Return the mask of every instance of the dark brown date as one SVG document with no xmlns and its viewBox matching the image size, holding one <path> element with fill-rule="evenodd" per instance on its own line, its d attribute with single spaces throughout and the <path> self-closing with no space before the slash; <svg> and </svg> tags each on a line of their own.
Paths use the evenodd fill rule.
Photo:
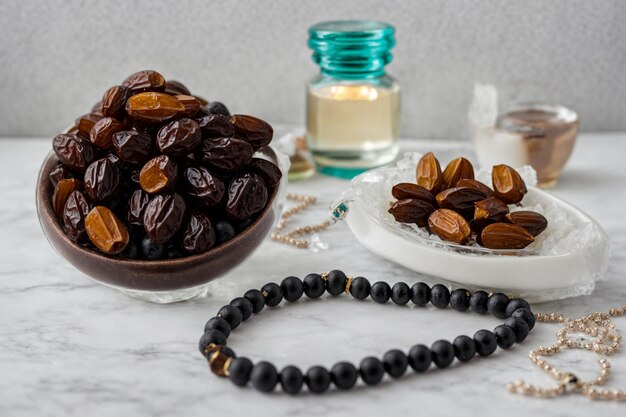
<svg viewBox="0 0 626 417">
<path fill-rule="evenodd" d="M 152 139 L 147 134 L 132 130 L 127 131 L 121 131 L 113 135 L 112 141 L 116 154 L 124 161 L 135 164 L 143 164 L 149 160 L 153 150 Z"/>
<path fill-rule="evenodd" d="M 176 184 L 178 177 L 178 167 L 175 161 L 166 155 L 162 155 L 152 159 L 145 164 L 140 173 L 140 184 L 143 190 L 151 194 L 167 190 L 173 189 Z"/>
<path fill-rule="evenodd" d="M 122 85 L 130 90 L 134 93 L 138 92 L 157 91 L 164 91 L 166 88 L 166 82 L 164 77 L 158 72 L 151 70 L 144 70 L 132 74 L 123 81 Z"/>
<path fill-rule="evenodd" d="M 479 190 L 483 192 L 488 198 L 494 196 L 494 191 L 489 187 L 485 184 L 477 180 L 473 179 L 464 178 L 457 182 L 456 187 L 461 187 L 474 188 Z"/>
<path fill-rule="evenodd" d="M 270 143 L 273 137 L 273 129 L 267 122 L 252 116 L 238 114 L 231 116 L 230 120 L 234 127 L 236 137 L 244 140 L 251 144 L 255 151 L 260 149 Z"/>
<path fill-rule="evenodd" d="M 131 196 L 128 202 L 127 213 L 127 220 L 130 225 L 135 226 L 143 226 L 145 210 L 147 206 L 150 201 L 150 196 L 143 190 L 139 189 L 134 191 Z"/>
<path fill-rule="evenodd" d="M 251 145 L 247 142 L 241 139 L 233 138 L 218 138 L 214 139 L 209 139 L 204 141 L 202 147 L 202 162 L 220 170 L 228 172 L 238 171 L 250 162 L 254 151 Z"/>
<path fill-rule="evenodd" d="M 233 219 L 241 221 L 252 218 L 266 207 L 268 199 L 268 190 L 266 185 L 262 178 L 257 174 L 252 172 L 248 172 L 234 178 L 229 185 L 227 193 L 226 213 Z"/>
<path fill-rule="evenodd" d="M 103 96 L 101 103 L 101 111 L 104 117 L 112 117 L 120 120 L 124 118 L 126 114 L 125 107 L 126 102 L 130 95 L 130 91 L 127 87 L 119 85 L 121 86 L 114 86 L 108 89 Z"/>
<path fill-rule="evenodd" d="M 175 193 L 166 195 L 156 195 L 148 204 L 144 213 L 144 228 L 149 238 L 156 243 L 164 243 L 169 241 L 179 230 L 185 214 L 186 206 L 184 199 L 179 195 Z"/>
<path fill-rule="evenodd" d="M 53 208 L 59 220 L 62 220 L 65 204 L 70 195 L 73 191 L 82 190 L 84 186 L 84 183 L 77 179 L 72 178 L 68 179 L 63 179 L 58 182 L 55 188 L 52 198 L 52 202 Z"/>
<path fill-rule="evenodd" d="M 110 117 L 104 117 L 94 124 L 90 132 L 90 142 L 98 148 L 105 149 L 109 149 L 113 147 L 112 138 L 114 134 L 123 130 L 124 126 L 114 118 Z"/>
<path fill-rule="evenodd" d="M 85 138 L 89 138 L 90 132 L 95 123 L 100 120 L 104 116 L 101 114 L 94 113 L 90 113 L 82 116 L 75 120 L 75 129 L 79 132 L 81 136 Z"/>
<path fill-rule="evenodd" d="M 175 97 L 163 93 L 153 92 L 146 92 L 131 96 L 126 103 L 126 110 L 129 116 L 136 120 L 148 123 L 161 123 L 183 115 L 185 111 L 184 105 Z"/>
<path fill-rule="evenodd" d="M 506 220 L 523 228 L 529 232 L 532 236 L 536 237 L 546 229 L 548 225 L 548 221 L 544 216 L 536 212 L 523 210 L 525 211 L 518 211 L 512 212 L 506 215 Z"/>
<path fill-rule="evenodd" d="M 400 183 L 392 186 L 392 196 L 398 200 L 413 199 L 422 200 L 434 206 L 437 204 L 435 198 L 432 193 L 425 188 L 419 185 L 411 183 Z"/>
<path fill-rule="evenodd" d="M 280 181 L 282 177 L 282 173 L 278 166 L 267 160 L 260 158 L 252 158 L 249 164 L 248 163 L 248 168 L 253 170 L 257 173 L 262 176 L 266 183 L 268 187 L 273 187 L 277 185 Z"/>
<path fill-rule="evenodd" d="M 50 180 L 54 188 L 60 180 L 65 179 L 72 178 L 73 176 L 69 169 L 62 164 L 60 163 L 54 167 L 51 171 L 49 175 Z"/>
<path fill-rule="evenodd" d="M 87 167 L 95 158 L 95 152 L 93 147 L 90 142 L 74 134 L 68 134 L 58 134 L 53 140 L 53 149 L 61 163 L 73 170 L 80 173 L 84 172 Z"/>
<path fill-rule="evenodd" d="M 182 83 L 178 81 L 174 80 L 170 80 L 166 81 L 165 93 L 172 95 L 191 95 L 191 93 L 189 89 Z"/>
<path fill-rule="evenodd" d="M 482 226 L 483 226 L 489 223 L 504 221 L 506 215 L 509 211 L 508 206 L 500 200 L 494 197 L 492 197 L 479 201 L 475 203 L 474 216 L 474 222 Z"/>
<path fill-rule="evenodd" d="M 416 224 L 420 227 L 425 227 L 428 223 L 428 216 L 436 209 L 433 205 L 423 200 L 413 199 L 404 199 L 395 202 L 389 209 L 388 212 L 393 216 L 396 221 L 403 223 L 412 223 Z"/>
<path fill-rule="evenodd" d="M 182 103 L 185 108 L 185 115 L 188 117 L 194 117 L 198 112 L 200 108 L 200 103 L 194 96 L 188 95 L 179 94 L 174 96 Z"/>
<path fill-rule="evenodd" d="M 182 233 L 181 245 L 187 252 L 195 254 L 203 252 L 214 246 L 216 242 L 216 238 L 214 228 L 208 216 L 200 211 L 193 211 L 190 215 Z"/>
<path fill-rule="evenodd" d="M 209 114 L 197 119 L 197 120 L 202 131 L 203 138 L 207 139 L 208 138 L 231 137 L 235 134 L 235 129 L 228 117 L 220 114 Z"/>
<path fill-rule="evenodd" d="M 63 216 L 63 222 L 65 226 L 64 230 L 70 239 L 75 242 L 81 242 L 85 241 L 86 237 L 85 220 L 91 209 L 91 205 L 83 193 L 79 191 L 73 191 L 69 196 L 64 207 Z"/>
<path fill-rule="evenodd" d="M 188 118 L 183 118 L 171 122 L 162 127 L 159 131 L 156 138 L 157 147 L 164 154 L 175 156 L 183 156 L 187 155 L 200 145 L 201 141 L 201 135 L 200 128 L 197 122 Z"/>
<path fill-rule="evenodd" d="M 440 208 L 444 208 L 454 210 L 463 214 L 463 212 L 471 211 L 473 216 L 474 204 L 475 202 L 486 199 L 486 195 L 478 189 L 465 187 L 457 187 L 444 190 L 437 194 L 436 199 Z"/>
<path fill-rule="evenodd" d="M 185 181 L 185 188 L 189 196 L 195 199 L 207 207 L 213 207 L 221 202 L 225 193 L 225 186 L 222 180 L 209 172 L 209 170 L 203 167 L 192 167 L 187 168 L 184 173 Z"/>
<path fill-rule="evenodd" d="M 116 195 L 120 188 L 121 180 L 120 171 L 117 165 L 107 158 L 102 158 L 89 165 L 85 172 L 84 182 L 86 194 L 94 201 L 99 202 L 109 200 Z"/>
</svg>

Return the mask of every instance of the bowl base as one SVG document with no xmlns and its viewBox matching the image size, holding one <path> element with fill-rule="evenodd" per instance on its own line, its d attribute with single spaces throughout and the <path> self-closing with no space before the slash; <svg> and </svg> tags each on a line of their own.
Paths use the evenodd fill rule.
<svg viewBox="0 0 626 417">
<path fill-rule="evenodd" d="M 209 292 L 209 287 L 212 283 L 209 283 L 186 289 L 167 291 L 143 291 L 111 286 L 110 287 L 128 296 L 147 302 L 158 304 L 169 304 L 184 301 L 198 297 L 206 297 Z"/>
</svg>

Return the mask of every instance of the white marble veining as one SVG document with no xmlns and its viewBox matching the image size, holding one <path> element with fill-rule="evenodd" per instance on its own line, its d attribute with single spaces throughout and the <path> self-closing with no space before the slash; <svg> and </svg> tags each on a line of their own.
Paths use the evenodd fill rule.
<svg viewBox="0 0 626 417">
<path fill-rule="evenodd" d="M 1 139 L 0 152 L 0 416 L 156 416 L 403 415 L 524 416 L 534 413 L 553 416 L 584 416 L 623 413 L 624 404 L 592 402 L 580 396 L 543 400 L 513 396 L 504 389 L 505 383 L 520 378 L 539 383 L 554 383 L 532 366 L 526 356 L 531 347 L 552 342 L 555 327 L 539 324 L 526 343 L 511 350 L 445 370 L 415 376 L 410 372 L 398 381 L 387 380 L 375 389 L 361 387 L 349 393 L 333 392 L 322 397 L 307 394 L 292 398 L 278 393 L 266 396 L 251 389 L 239 389 L 211 374 L 196 347 L 205 322 L 222 305 L 254 283 L 258 286 L 291 275 L 340 268 L 349 273 L 392 282 L 402 280 L 410 283 L 424 279 L 366 251 L 356 242 L 343 223 L 322 234 L 331 249 L 316 254 L 269 242 L 228 279 L 216 283 L 213 297 L 170 305 L 154 305 L 135 300 L 94 282 L 70 266 L 48 245 L 38 225 L 34 205 L 34 189 L 37 170 L 50 146 L 49 140 Z M 353 301 L 343 297 L 290 304 L 264 312 L 238 328 L 228 342 L 238 353 L 256 360 L 267 359 L 281 366 L 293 363 L 305 368 L 314 364 L 329 366 L 339 360 L 357 361 L 368 355 L 381 355 L 393 346 L 407 350 L 410 346 L 494 326 L 498 320 L 469 314 Z M 611 237 L 613 252 L 607 280 L 599 283 L 593 295 L 535 306 L 537 311 L 559 311 L 570 316 L 626 304 L 626 224 L 623 219 L 626 202 L 626 176 L 623 159 L 626 154 L 626 134 L 582 135 L 569 165 L 554 193 L 577 205 L 598 220 Z M 347 185 L 344 181 L 318 176 L 310 181 L 291 185 L 291 191 L 316 194 L 321 202 L 301 219 L 305 224 L 325 217 L 327 205 Z M 570 351 L 554 362 L 567 365 L 584 378 L 594 376 L 597 368 L 593 354 Z M 626 355 L 621 351 L 612 359 L 614 373 L 609 386 L 626 388 Z M 436 145 L 412 141 L 411 149 L 422 150 Z M 626 317 L 617 320 L 619 330 L 626 330 Z"/>
</svg>

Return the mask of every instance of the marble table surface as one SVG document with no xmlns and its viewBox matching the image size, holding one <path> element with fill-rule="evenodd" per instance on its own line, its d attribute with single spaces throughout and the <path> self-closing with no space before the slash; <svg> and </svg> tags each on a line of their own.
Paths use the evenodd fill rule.
<svg viewBox="0 0 626 417">
<path fill-rule="evenodd" d="M 553 343 L 556 326 L 540 324 L 524 344 L 486 359 L 478 359 L 464 365 L 417 375 L 409 372 L 399 380 L 386 380 L 376 388 L 359 387 L 350 393 L 333 391 L 323 397 L 307 394 L 296 397 L 260 394 L 252 389 L 239 389 L 211 374 L 196 346 L 206 320 L 232 298 L 249 288 L 290 275 L 302 276 L 336 268 L 375 280 L 415 282 L 426 279 L 368 252 L 356 242 L 345 225 L 337 225 L 321 235 L 330 249 L 315 254 L 269 241 L 230 277 L 216 282 L 209 297 L 170 305 L 155 305 L 133 299 L 90 280 L 63 260 L 46 241 L 36 218 L 34 199 L 35 180 L 40 163 L 50 148 L 50 139 L 0 139 L 0 416 L 208 416 L 403 415 L 524 416 L 535 413 L 552 416 L 578 416 L 624 414 L 624 404 L 595 402 L 578 395 L 546 400 L 516 396 L 506 392 L 505 383 L 521 378 L 550 386 L 554 382 L 531 365 L 526 355 L 532 347 Z M 304 368 L 317 364 L 330 367 L 337 360 L 359 361 L 367 355 L 381 355 L 390 348 L 407 349 L 415 343 L 427 343 L 496 326 L 497 320 L 468 313 L 361 303 L 339 297 L 285 305 L 274 311 L 266 311 L 236 331 L 228 342 L 238 353 L 256 360 L 267 359 L 280 366 L 296 364 Z M 626 223 L 624 219 L 626 200 L 626 133 L 582 135 L 562 179 L 553 192 L 593 215 L 610 235 L 612 255 L 606 280 L 598 283 L 593 295 L 537 305 L 535 311 L 557 311 L 573 316 L 626 304 Z M 320 202 L 300 218 L 303 224 L 319 221 L 327 215 L 327 206 L 348 183 L 318 175 L 311 180 L 290 185 L 290 191 L 316 194 Z M 554 361 L 585 379 L 595 376 L 597 367 L 595 354 L 569 350 Z M 612 359 L 614 374 L 608 386 L 626 388 L 626 355 L 619 351 Z M 404 145 L 413 150 L 448 149 L 452 143 L 413 141 Z M 626 317 L 615 320 L 619 330 L 626 331 Z"/>
</svg>

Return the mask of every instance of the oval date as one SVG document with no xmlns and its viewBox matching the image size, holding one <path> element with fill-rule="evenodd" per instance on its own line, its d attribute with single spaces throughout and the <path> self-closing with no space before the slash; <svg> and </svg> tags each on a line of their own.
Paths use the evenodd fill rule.
<svg viewBox="0 0 626 417">
<path fill-rule="evenodd" d="M 282 177 L 282 173 L 279 167 L 274 164 L 266 159 L 258 158 L 252 158 L 248 166 L 248 167 L 256 172 L 263 177 L 268 187 L 273 187 L 277 185 L 280 181 Z"/>
<path fill-rule="evenodd" d="M 128 130 L 126 131 L 121 131 L 113 135 L 112 141 L 116 154 L 124 161 L 135 164 L 143 164 L 149 160 L 153 150 L 152 139 L 147 134 L 133 130 Z"/>
<path fill-rule="evenodd" d="M 104 117 L 94 124 L 90 132 L 90 142 L 98 148 L 105 149 L 109 149 L 113 147 L 112 139 L 113 135 L 123 130 L 124 126 L 114 118 L 110 117 Z"/>
<path fill-rule="evenodd" d="M 209 114 L 197 119 L 199 125 L 202 131 L 203 138 L 231 137 L 235 134 L 235 130 L 229 118 L 220 114 Z"/>
<path fill-rule="evenodd" d="M 197 122 L 188 118 L 183 118 L 171 122 L 162 127 L 158 132 L 156 140 L 157 146 L 162 153 L 174 156 L 185 156 L 192 152 L 201 142 L 201 135 L 200 128 Z"/>
<path fill-rule="evenodd" d="M 270 143 L 273 137 L 273 128 L 266 122 L 253 116 L 236 114 L 236 115 L 231 116 L 230 120 L 234 127 L 235 131 L 235 136 L 244 140 L 251 144 L 255 151 L 260 149 Z"/>
<path fill-rule="evenodd" d="M 62 220 L 63 216 L 63 212 L 66 202 L 69 197 L 71 193 L 77 190 L 82 190 L 84 186 L 83 182 L 77 179 L 70 178 L 68 179 L 63 179 L 58 182 L 55 188 L 52 198 L 52 202 L 53 208 L 59 220 Z"/>
<path fill-rule="evenodd" d="M 225 186 L 222 180 L 217 177 L 204 167 L 189 167 L 184 171 L 185 187 L 188 195 L 197 200 L 207 207 L 213 207 L 221 202 L 225 193 Z"/>
<path fill-rule="evenodd" d="M 131 196 L 128 202 L 127 215 L 127 220 L 130 225 L 135 226 L 143 226 L 144 216 L 146 208 L 150 200 L 149 194 L 144 191 L 140 189 L 134 191 Z"/>
<path fill-rule="evenodd" d="M 85 241 L 86 237 L 85 220 L 91 209 L 91 204 L 82 192 L 78 191 L 73 191 L 69 196 L 64 207 L 63 216 L 64 230 L 70 239 L 75 242 L 81 242 Z"/>
<path fill-rule="evenodd" d="M 170 240 L 179 230 L 185 214 L 186 206 L 184 199 L 179 195 L 175 193 L 166 195 L 157 195 L 149 202 L 145 210 L 143 223 L 146 233 L 151 240 L 157 243 L 164 243 Z"/>
<path fill-rule="evenodd" d="M 68 134 L 58 134 L 53 140 L 53 149 L 60 162 L 69 168 L 80 173 L 84 172 L 87 167 L 95 158 L 95 152 L 93 147 L 90 142 L 74 134 L 66 133 Z"/>
<path fill-rule="evenodd" d="M 120 171 L 117 165 L 107 158 L 103 158 L 93 162 L 86 170 L 84 180 L 86 194 L 94 201 L 99 202 L 109 200 L 116 195 L 120 187 L 121 180 Z"/>
<path fill-rule="evenodd" d="M 252 146 L 247 142 L 243 140 L 235 138 L 218 138 L 214 139 L 209 139 L 204 141 L 202 147 L 202 162 L 223 171 L 230 172 L 239 170 L 249 163 L 254 152 Z"/>
<path fill-rule="evenodd" d="M 104 94 L 101 103 L 101 110 L 103 115 L 107 117 L 112 117 L 121 120 L 126 115 L 125 106 L 127 100 L 130 95 L 130 91 L 127 87 L 119 85 L 121 86 L 114 86 L 108 89 Z"/>
<path fill-rule="evenodd" d="M 209 249 L 215 245 L 216 239 L 214 228 L 208 216 L 200 211 L 192 211 L 182 233 L 181 245 L 188 253 L 200 253 Z"/>
<path fill-rule="evenodd" d="M 122 252 L 128 244 L 130 239 L 128 231 L 120 220 L 111 210 L 104 206 L 96 206 L 88 214 L 85 221 L 85 228 L 90 241 L 101 251 L 106 254 L 116 254 Z"/>
<path fill-rule="evenodd" d="M 126 103 L 126 110 L 130 117 L 139 121 L 150 123 L 161 123 L 184 114 L 185 110 L 184 106 L 177 98 L 163 93 L 153 92 L 146 92 L 131 96 Z"/>
<path fill-rule="evenodd" d="M 231 218 L 242 221 L 251 218 L 263 210 L 267 203 L 268 199 L 268 190 L 266 185 L 262 178 L 257 174 L 252 172 L 248 172 L 234 178 L 229 185 L 226 207 L 226 212 Z"/>
<path fill-rule="evenodd" d="M 164 77 L 156 71 L 150 70 L 143 70 L 130 75 L 123 81 L 122 85 L 133 92 L 162 91 L 166 90 L 166 82 Z"/>
<path fill-rule="evenodd" d="M 175 161 L 166 155 L 161 155 L 152 159 L 145 164 L 140 173 L 139 180 L 142 189 L 151 194 L 152 194 L 162 191 L 173 189 L 176 184 L 178 177 L 178 167 Z"/>
</svg>

